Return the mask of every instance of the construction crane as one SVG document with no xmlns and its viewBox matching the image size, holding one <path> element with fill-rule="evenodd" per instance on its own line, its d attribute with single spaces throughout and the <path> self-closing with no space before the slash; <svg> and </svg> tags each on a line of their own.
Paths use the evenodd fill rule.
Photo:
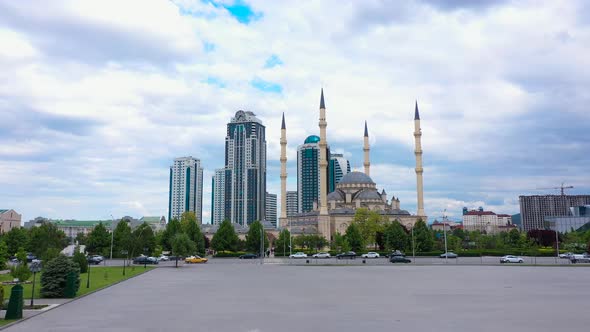
<svg viewBox="0 0 590 332">
<path fill-rule="evenodd" d="M 562 182 L 560 187 L 556 187 L 542 188 L 535 188 L 538 190 L 543 190 L 556 189 L 560 189 L 561 193 L 561 195 L 565 195 L 564 189 L 572 189 L 575 187 L 571 186 L 564 186 L 564 183 Z"/>
</svg>

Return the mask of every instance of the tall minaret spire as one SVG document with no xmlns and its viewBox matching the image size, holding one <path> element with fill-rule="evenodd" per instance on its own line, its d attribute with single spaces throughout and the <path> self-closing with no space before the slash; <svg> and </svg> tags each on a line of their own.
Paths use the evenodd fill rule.
<svg viewBox="0 0 590 332">
<path fill-rule="evenodd" d="M 319 165 L 320 168 L 319 177 L 320 182 L 318 228 L 320 234 L 325 237 L 329 243 L 331 240 L 331 235 L 330 218 L 328 212 L 327 202 L 328 178 L 328 163 L 327 148 L 326 129 L 327 125 L 326 118 L 326 111 L 325 107 L 323 89 L 321 92 L 319 121 L 320 135 L 319 148 L 320 152 Z"/>
<path fill-rule="evenodd" d="M 423 172 L 422 159 L 421 136 L 422 136 L 420 124 L 420 117 L 417 102 L 416 100 L 415 109 L 415 114 L 414 121 L 415 129 L 414 133 L 415 141 L 415 146 L 416 166 L 415 170 L 417 178 L 417 216 L 425 216 L 424 208 L 423 189 Z"/>
<path fill-rule="evenodd" d="M 370 176 L 370 150 L 368 132 L 367 123 L 365 120 L 364 139 L 364 145 L 363 149 L 364 153 L 364 171 L 367 176 Z"/>
<path fill-rule="evenodd" d="M 281 133 L 280 142 L 281 150 L 280 155 L 281 171 L 280 175 L 281 185 L 281 211 L 279 221 L 279 227 L 286 227 L 287 214 L 286 211 L 287 208 L 286 197 L 287 167 L 286 147 L 287 143 L 286 134 L 285 117 L 283 112 L 282 118 Z"/>
</svg>

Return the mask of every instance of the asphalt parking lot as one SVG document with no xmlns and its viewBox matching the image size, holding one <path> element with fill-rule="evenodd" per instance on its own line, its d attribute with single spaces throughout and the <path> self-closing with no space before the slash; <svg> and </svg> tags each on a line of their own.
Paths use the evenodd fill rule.
<svg viewBox="0 0 590 332">
<path fill-rule="evenodd" d="M 165 264 L 152 271 L 57 308 L 10 327 L 6 331 L 235 331 L 456 331 L 587 331 L 586 303 L 590 267 L 511 266 L 421 265 L 368 265 L 340 266 L 257 264 L 252 261 L 220 260 L 204 264 L 186 265 L 176 269 Z"/>
</svg>

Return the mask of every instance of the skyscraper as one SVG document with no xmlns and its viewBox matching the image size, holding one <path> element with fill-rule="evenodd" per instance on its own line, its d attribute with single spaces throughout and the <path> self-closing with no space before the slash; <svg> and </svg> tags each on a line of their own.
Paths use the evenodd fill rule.
<svg viewBox="0 0 590 332">
<path fill-rule="evenodd" d="M 294 215 L 298 213 L 298 196 L 297 191 L 287 191 L 286 194 L 286 215 L 289 217 Z M 286 225 L 281 225 L 281 227 L 285 226 Z"/>
<path fill-rule="evenodd" d="M 342 154 L 330 154 L 329 175 L 329 185 L 328 192 L 332 192 L 335 190 L 336 184 L 340 182 L 340 181 L 343 176 L 351 171 L 350 162 L 345 158 L 344 158 Z"/>
<path fill-rule="evenodd" d="M 211 217 L 211 224 L 219 224 L 224 221 L 225 217 L 225 175 L 226 169 L 223 168 L 215 170 L 215 174 L 212 178 L 212 196 L 211 200 L 212 204 L 211 209 L 212 210 Z"/>
<path fill-rule="evenodd" d="M 536 229 L 545 229 L 547 226 L 545 222 L 546 217 L 562 217 L 573 216 L 572 212 L 570 208 L 578 206 L 590 205 L 590 195 L 534 195 L 532 196 L 519 196 L 520 210 L 522 229 L 525 231 Z"/>
<path fill-rule="evenodd" d="M 201 166 L 200 160 L 189 156 L 174 159 L 174 163 L 170 168 L 169 199 L 169 211 L 168 220 L 175 218 L 179 218 L 184 212 L 189 211 L 194 212 L 199 223 L 202 223 L 202 204 L 203 182 L 203 169 Z"/>
<path fill-rule="evenodd" d="M 254 113 L 239 110 L 227 125 L 227 132 L 225 148 L 225 207 L 224 218 L 243 225 L 249 224 L 257 220 L 261 221 L 265 218 L 266 188 L 266 150 L 265 127 Z"/>
<path fill-rule="evenodd" d="M 267 192 L 266 195 L 266 220 L 276 227 L 277 225 L 277 195 L 275 194 L 271 194 Z"/>
<path fill-rule="evenodd" d="M 297 178 L 298 212 L 307 212 L 313 210 L 314 202 L 318 203 L 320 188 L 320 169 L 319 165 L 320 149 L 319 145 L 320 137 L 313 135 L 306 138 L 303 144 L 298 147 L 297 160 L 297 170 L 298 174 Z M 324 179 L 328 180 L 327 175 Z"/>
</svg>

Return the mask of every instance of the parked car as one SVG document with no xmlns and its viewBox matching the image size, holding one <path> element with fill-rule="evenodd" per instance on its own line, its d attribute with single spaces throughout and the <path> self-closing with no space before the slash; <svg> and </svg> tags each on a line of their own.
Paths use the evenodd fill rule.
<svg viewBox="0 0 590 332">
<path fill-rule="evenodd" d="M 576 254 L 572 255 L 570 259 L 571 263 L 575 264 L 578 263 L 590 263 L 590 255 L 587 253 L 583 254 Z"/>
<path fill-rule="evenodd" d="M 406 255 L 400 254 L 391 254 L 389 257 L 389 261 L 392 263 L 409 263 L 412 261 L 404 256 Z"/>
<path fill-rule="evenodd" d="M 162 255 L 157 259 L 160 261 L 168 261 L 170 260 L 169 256 L 163 255 Z"/>
<path fill-rule="evenodd" d="M 297 252 L 295 253 L 290 255 L 289 258 L 307 258 L 307 254 L 306 254 L 302 252 Z"/>
<path fill-rule="evenodd" d="M 439 257 L 442 258 L 456 258 L 459 256 L 453 252 L 449 251 L 449 252 L 441 254 Z"/>
<path fill-rule="evenodd" d="M 143 265 L 150 264 L 157 264 L 159 263 L 157 259 L 153 257 L 141 256 L 140 256 L 133 259 L 133 264 L 145 264 Z"/>
<path fill-rule="evenodd" d="M 34 260 L 37 260 L 37 258 L 34 254 L 30 253 L 27 253 L 27 262 L 30 263 Z"/>
<path fill-rule="evenodd" d="M 571 252 L 565 252 L 567 253 L 559 254 L 559 258 L 569 259 L 575 254 Z"/>
<path fill-rule="evenodd" d="M 239 259 L 254 259 L 258 258 L 258 255 L 256 254 L 251 253 L 248 253 L 244 254 L 240 256 L 239 255 Z"/>
<path fill-rule="evenodd" d="M 521 257 L 511 255 L 507 255 L 500 258 L 500 263 L 523 263 L 524 261 L 525 260 Z"/>
<path fill-rule="evenodd" d="M 347 251 L 349 252 L 341 253 L 337 254 L 336 257 L 338 259 L 355 259 L 357 255 L 356 254 L 354 251 Z"/>
<path fill-rule="evenodd" d="M 90 255 L 92 256 L 88 256 L 87 259 L 88 263 L 91 264 L 98 265 L 103 262 L 104 258 L 102 256 L 98 255 Z"/>
<path fill-rule="evenodd" d="M 389 257 L 397 255 L 399 256 L 402 255 L 400 256 L 405 256 L 405 254 L 399 250 L 393 250 L 391 253 L 386 255 L 386 257 Z"/>
<path fill-rule="evenodd" d="M 378 253 L 374 252 L 369 252 L 365 254 L 362 254 L 361 257 L 363 258 L 378 258 L 381 256 Z"/>
<path fill-rule="evenodd" d="M 313 254 L 312 257 L 315 258 L 331 258 L 331 257 L 330 253 L 326 252 L 318 252 L 320 253 Z"/>
<path fill-rule="evenodd" d="M 207 263 L 208 259 L 207 258 L 203 258 L 197 255 L 193 255 L 195 256 L 190 256 L 185 258 L 185 263 Z"/>
</svg>

